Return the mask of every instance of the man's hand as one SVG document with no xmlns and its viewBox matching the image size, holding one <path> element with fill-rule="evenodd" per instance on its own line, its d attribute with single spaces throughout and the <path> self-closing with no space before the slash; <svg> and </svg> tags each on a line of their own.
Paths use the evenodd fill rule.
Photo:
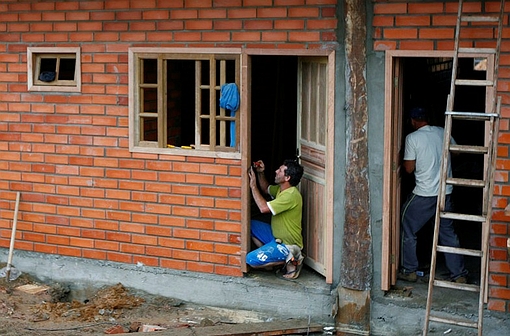
<svg viewBox="0 0 510 336">
<path fill-rule="evenodd" d="M 250 167 L 248 173 L 250 180 L 250 189 L 257 188 L 257 181 L 253 167 Z"/>
<path fill-rule="evenodd" d="M 261 173 L 265 171 L 265 166 L 262 160 L 260 160 L 253 162 L 252 168 L 253 167 L 257 173 Z"/>
</svg>

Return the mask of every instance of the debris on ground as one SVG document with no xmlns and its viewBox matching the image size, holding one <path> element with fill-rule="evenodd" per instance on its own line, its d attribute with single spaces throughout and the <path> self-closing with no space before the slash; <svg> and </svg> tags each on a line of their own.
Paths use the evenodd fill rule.
<svg viewBox="0 0 510 336">
<path fill-rule="evenodd" d="M 227 335 L 238 328 L 244 332 L 253 328 L 258 329 L 264 325 L 265 330 L 271 330 L 271 335 L 285 335 L 280 329 L 284 326 L 295 333 L 317 331 L 322 327 L 317 325 L 307 326 L 308 322 L 283 321 L 281 325 L 274 317 L 251 311 L 226 309 L 194 304 L 177 299 L 152 295 L 139 290 L 131 291 L 121 283 L 96 289 L 84 300 L 71 299 L 73 290 L 69 284 L 46 281 L 42 282 L 23 272 L 15 281 L 9 281 L 0 278 L 0 335 L 10 336 L 19 335 L 33 336 L 38 335 L 66 336 L 80 334 L 97 335 L 148 332 L 159 334 L 169 331 L 184 335 L 188 333 L 205 335 L 210 331 L 220 335 Z"/>
</svg>

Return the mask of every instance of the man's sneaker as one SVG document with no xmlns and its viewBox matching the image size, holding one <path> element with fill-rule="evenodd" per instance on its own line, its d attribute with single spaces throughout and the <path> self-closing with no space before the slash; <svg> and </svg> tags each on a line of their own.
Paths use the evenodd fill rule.
<svg viewBox="0 0 510 336">
<path fill-rule="evenodd" d="M 400 271 L 397 276 L 397 280 L 398 279 L 410 282 L 416 282 L 418 277 L 417 276 L 416 272 L 405 273 L 405 272 Z"/>
<path fill-rule="evenodd" d="M 466 284 L 467 282 L 467 278 L 463 276 L 461 276 L 453 280 L 452 281 L 456 283 L 462 284 Z"/>
</svg>

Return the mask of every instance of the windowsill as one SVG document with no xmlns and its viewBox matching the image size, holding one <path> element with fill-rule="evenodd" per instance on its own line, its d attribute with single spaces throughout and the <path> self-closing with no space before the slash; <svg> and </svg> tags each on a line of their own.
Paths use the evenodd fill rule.
<svg viewBox="0 0 510 336">
<path fill-rule="evenodd" d="M 166 155 L 182 156 L 205 157 L 219 158 L 230 159 L 241 159 L 241 153 L 237 152 L 229 152 L 211 151 L 191 149 L 173 148 L 156 148 L 146 147 L 134 146 L 130 147 L 129 151 L 135 153 L 157 154 Z"/>
<path fill-rule="evenodd" d="M 28 91 L 35 92 L 77 92 L 77 93 L 81 92 L 81 87 L 69 86 L 61 86 L 41 85 L 33 85 L 28 87 Z"/>
</svg>

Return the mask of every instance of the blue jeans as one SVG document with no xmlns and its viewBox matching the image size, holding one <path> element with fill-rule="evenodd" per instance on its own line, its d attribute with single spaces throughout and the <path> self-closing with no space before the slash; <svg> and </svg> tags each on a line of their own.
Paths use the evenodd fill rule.
<svg viewBox="0 0 510 336">
<path fill-rule="evenodd" d="M 437 196 L 425 197 L 411 194 L 404 205 L 402 213 L 403 247 L 402 256 L 404 272 L 408 273 L 415 272 L 418 268 L 418 260 L 416 252 L 417 238 L 416 234 L 429 220 L 435 216 L 437 201 Z M 459 241 L 453 226 L 453 220 L 442 218 L 440 222 L 439 237 L 439 245 L 454 247 L 459 247 Z M 458 254 L 444 253 L 447 268 L 450 272 L 452 280 L 468 274 L 464 267 L 464 260 L 463 255 Z M 452 212 L 451 196 L 447 194 L 445 205 L 445 212 Z"/>
<path fill-rule="evenodd" d="M 290 252 L 288 248 L 283 244 L 277 243 L 275 237 L 273 236 L 270 224 L 255 220 L 251 220 L 251 232 L 252 236 L 258 239 L 264 245 L 248 253 L 246 257 L 246 263 L 251 266 L 255 267 L 259 266 L 263 266 L 270 263 L 279 262 L 285 262 Z"/>
</svg>

